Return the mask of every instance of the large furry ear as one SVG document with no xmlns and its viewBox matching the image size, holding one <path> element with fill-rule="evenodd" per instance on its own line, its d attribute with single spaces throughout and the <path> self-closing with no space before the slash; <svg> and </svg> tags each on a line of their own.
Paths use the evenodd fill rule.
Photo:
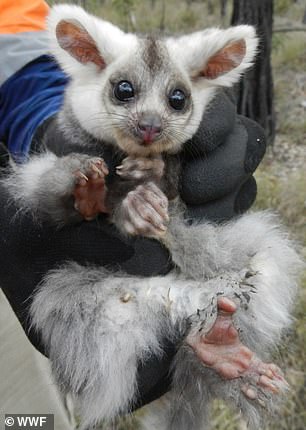
<svg viewBox="0 0 306 430">
<path fill-rule="evenodd" d="M 56 26 L 56 36 L 59 46 L 66 51 L 79 62 L 83 64 L 92 63 L 102 69 L 106 66 L 104 59 L 99 51 L 95 42 L 88 32 L 84 28 L 79 22 L 70 22 L 62 19 Z"/>
<path fill-rule="evenodd" d="M 135 46 L 137 39 L 135 35 L 125 33 L 115 26 L 110 23 L 95 17 L 87 13 L 81 8 L 77 6 L 65 5 L 57 5 L 52 8 L 48 20 L 48 27 L 51 44 L 51 51 L 60 64 L 67 73 L 73 76 L 85 70 L 87 72 L 91 69 L 95 72 L 99 72 L 117 58 L 130 52 Z"/>
<path fill-rule="evenodd" d="M 206 83 L 209 82 L 214 85 L 230 86 L 237 82 L 244 71 L 251 66 L 255 58 L 258 42 L 254 28 L 246 25 L 241 25 L 224 30 L 216 29 L 211 29 L 201 32 L 194 33 L 177 39 L 169 39 L 168 46 L 170 52 L 175 58 L 175 60 L 181 63 L 191 77 L 196 82 L 205 79 Z"/>
</svg>

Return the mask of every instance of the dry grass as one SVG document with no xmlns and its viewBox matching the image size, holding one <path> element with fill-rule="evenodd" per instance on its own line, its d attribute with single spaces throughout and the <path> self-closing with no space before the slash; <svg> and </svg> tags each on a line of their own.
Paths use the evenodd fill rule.
<svg viewBox="0 0 306 430">
<path fill-rule="evenodd" d="M 306 32 L 304 33 L 276 34 L 274 37 L 273 65 L 274 69 L 275 93 L 275 98 L 277 117 L 278 121 L 277 126 L 277 133 L 286 135 L 291 143 L 305 145 L 306 137 L 306 124 L 305 107 L 303 104 L 306 100 L 306 75 L 305 71 L 306 59 Z"/>
</svg>

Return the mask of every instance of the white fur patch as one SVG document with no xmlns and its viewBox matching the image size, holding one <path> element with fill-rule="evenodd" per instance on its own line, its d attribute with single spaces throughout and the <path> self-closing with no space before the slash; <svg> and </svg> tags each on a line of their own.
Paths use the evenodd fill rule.
<svg viewBox="0 0 306 430">
<path fill-rule="evenodd" d="M 108 101 L 109 91 L 104 92 L 110 76 L 119 70 L 132 70 L 134 61 L 138 61 L 141 44 L 140 40 L 135 34 L 125 33 L 115 26 L 108 22 L 88 14 L 81 7 L 66 5 L 58 5 L 52 8 L 48 21 L 51 51 L 63 68 L 71 77 L 71 83 L 66 96 L 66 101 L 71 107 L 83 128 L 96 137 L 110 143 L 120 141 L 124 150 L 134 148 L 130 141 L 125 146 L 125 140 L 123 136 L 118 137 L 118 130 L 109 124 L 118 121 L 118 116 L 112 115 L 113 109 L 112 103 Z M 246 25 L 222 30 L 214 28 L 177 38 L 170 38 L 160 42 L 166 49 L 170 57 L 170 64 L 165 57 L 165 67 L 168 69 L 172 61 L 175 73 L 180 72 L 184 81 L 188 82 L 191 90 L 193 111 L 191 119 L 186 123 L 184 116 L 176 118 L 177 129 L 182 131 L 175 136 L 179 142 L 172 142 L 173 148 L 167 146 L 167 151 L 178 151 L 184 141 L 190 139 L 197 129 L 205 109 L 212 98 L 218 86 L 231 86 L 238 81 L 241 75 L 251 66 L 255 56 L 258 43 L 254 28 Z M 81 24 L 95 42 L 100 53 L 107 65 L 102 71 L 94 64 L 89 62 L 82 64 L 59 46 L 56 36 L 56 26 L 61 20 L 74 21 Z M 215 79 L 202 79 L 193 80 L 194 75 L 204 67 L 209 58 L 229 43 L 236 41 L 244 38 L 246 45 L 246 53 L 241 63 L 234 69 Z M 141 99 L 142 110 L 148 109 L 163 113 L 165 109 L 166 99 L 154 96 L 155 92 L 152 87 L 149 96 Z M 143 70 L 143 82 L 152 79 L 148 72 Z M 121 119 L 120 129 L 128 126 Z M 124 112 L 117 107 L 117 112 L 124 116 Z M 136 144 L 137 149 L 143 151 L 143 155 L 147 155 L 143 148 L 139 148 Z M 152 85 L 158 87 L 159 83 Z"/>
<path fill-rule="evenodd" d="M 171 55 L 184 69 L 188 70 L 191 76 L 203 69 L 208 59 L 219 51 L 228 44 L 241 39 L 244 39 L 246 43 L 246 53 L 241 63 L 235 68 L 221 76 L 215 79 L 210 80 L 204 79 L 200 79 L 198 85 L 200 89 L 204 84 L 206 87 L 215 86 L 223 86 L 227 87 L 231 86 L 239 80 L 241 75 L 252 65 L 257 52 L 258 40 L 256 36 L 255 30 L 252 26 L 244 25 L 232 27 L 225 30 L 213 28 L 183 36 L 177 39 L 173 38 L 167 40 L 167 46 Z"/>
<path fill-rule="evenodd" d="M 41 178 L 51 169 L 52 169 L 57 159 L 56 155 L 50 152 L 46 152 L 37 156 L 32 156 L 25 164 L 19 164 L 11 163 L 11 173 L 3 179 L 2 183 L 9 191 L 14 200 L 21 206 L 31 208 L 33 199 L 40 186 Z"/>
<path fill-rule="evenodd" d="M 97 47 L 107 64 L 122 56 L 123 53 L 127 54 L 135 47 L 137 39 L 135 35 L 125 33 L 112 24 L 87 13 L 81 7 L 69 5 L 56 5 L 51 10 L 48 20 L 48 29 L 50 37 L 50 45 L 51 51 L 67 73 L 73 76 L 81 74 L 85 78 L 87 72 L 93 75 L 98 72 L 98 68 L 93 64 L 81 64 L 67 52 L 59 46 L 56 36 L 56 26 L 62 20 L 70 20 L 78 22 L 82 25 L 96 43 Z"/>
</svg>

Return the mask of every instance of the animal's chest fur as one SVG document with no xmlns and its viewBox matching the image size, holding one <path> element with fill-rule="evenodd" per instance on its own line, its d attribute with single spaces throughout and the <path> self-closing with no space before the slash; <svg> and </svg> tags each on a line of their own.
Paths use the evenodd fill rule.
<svg viewBox="0 0 306 430">
<path fill-rule="evenodd" d="M 116 166 L 120 165 L 123 159 L 130 155 L 123 152 L 119 147 L 95 138 L 81 128 L 78 122 L 69 112 L 66 118 L 66 131 L 59 123 L 58 116 L 55 116 L 50 120 L 38 132 L 33 143 L 33 152 L 40 151 L 42 146 L 46 149 L 61 157 L 75 152 L 82 153 L 103 158 L 109 169 L 109 174 L 106 178 L 106 183 L 110 192 L 109 199 L 113 200 L 116 196 L 125 194 L 136 187 L 142 181 L 123 181 L 116 174 Z M 169 200 L 175 199 L 179 193 L 179 184 L 181 173 L 181 159 L 180 154 L 162 154 L 165 165 L 164 174 L 159 185 Z M 71 130 L 75 138 L 71 139 Z"/>
</svg>

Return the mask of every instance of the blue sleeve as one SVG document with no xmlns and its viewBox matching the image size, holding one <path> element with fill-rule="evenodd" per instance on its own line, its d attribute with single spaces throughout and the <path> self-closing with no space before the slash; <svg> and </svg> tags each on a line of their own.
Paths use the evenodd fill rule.
<svg viewBox="0 0 306 430">
<path fill-rule="evenodd" d="M 4 142 L 12 156 L 16 161 L 21 162 L 26 159 L 30 149 L 32 138 L 38 126 L 49 117 L 58 112 L 63 102 L 65 88 L 69 79 L 50 56 L 44 55 L 29 63 L 9 78 L 0 88 L 0 141 Z"/>
</svg>

